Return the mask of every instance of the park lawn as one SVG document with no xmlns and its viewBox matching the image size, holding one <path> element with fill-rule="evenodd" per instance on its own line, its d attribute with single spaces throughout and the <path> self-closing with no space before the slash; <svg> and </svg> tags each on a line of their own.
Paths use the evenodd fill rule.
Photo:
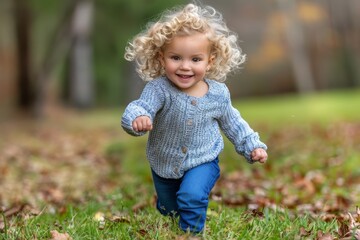
<svg viewBox="0 0 360 240">
<path fill-rule="evenodd" d="M 300 96 L 283 96 L 234 101 L 234 105 L 240 110 L 242 115 L 261 136 L 268 146 L 269 160 L 265 165 L 249 164 L 241 157 L 237 155 L 229 141 L 225 139 L 225 148 L 220 157 L 222 175 L 212 192 L 209 205 L 206 239 L 326 239 L 337 239 L 359 234 L 355 227 L 360 224 L 360 216 L 357 207 L 360 203 L 360 169 L 357 162 L 360 157 L 360 115 L 357 110 L 360 103 L 360 90 L 348 90 Z M 155 199 L 149 167 L 145 157 L 146 137 L 137 138 L 126 135 L 120 128 L 121 109 L 111 110 L 98 110 L 88 113 L 58 113 L 41 123 L 19 122 L 6 124 L 2 132 L 7 140 L 0 140 L 1 184 L 0 202 L 3 206 L 0 218 L 0 236 L 6 239 L 63 239 L 67 237 L 74 239 L 191 239 L 177 228 L 176 221 L 160 215 L 154 208 Z"/>
</svg>

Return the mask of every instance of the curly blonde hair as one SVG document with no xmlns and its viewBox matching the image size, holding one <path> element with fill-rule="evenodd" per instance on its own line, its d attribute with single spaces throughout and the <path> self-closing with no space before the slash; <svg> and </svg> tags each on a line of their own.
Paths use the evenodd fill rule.
<svg viewBox="0 0 360 240">
<path fill-rule="evenodd" d="M 136 61 L 137 65 L 137 71 L 143 80 L 148 81 L 163 75 L 164 71 L 160 61 L 160 54 L 163 50 L 164 45 L 168 44 L 176 35 L 190 35 L 191 33 L 198 32 L 206 34 L 211 44 L 211 55 L 214 59 L 209 70 L 207 71 L 206 78 L 214 79 L 221 82 L 226 80 L 227 74 L 233 70 L 237 69 L 245 60 L 245 56 L 238 45 L 237 41 L 238 39 L 236 34 L 229 30 L 223 19 L 222 15 L 213 8 L 209 6 L 200 7 L 194 4 L 189 4 L 184 7 L 165 11 L 157 22 L 150 22 L 144 31 L 139 34 L 129 43 L 125 50 L 125 59 L 129 61 Z"/>
</svg>

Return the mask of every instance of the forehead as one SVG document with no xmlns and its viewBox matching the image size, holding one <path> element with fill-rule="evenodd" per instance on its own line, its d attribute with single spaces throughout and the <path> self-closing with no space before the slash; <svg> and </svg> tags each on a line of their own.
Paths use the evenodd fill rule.
<svg viewBox="0 0 360 240">
<path fill-rule="evenodd" d="M 186 51 L 195 52 L 205 52 L 209 51 L 210 46 L 210 42 L 206 34 L 202 33 L 192 33 L 194 34 L 186 35 L 177 35 L 173 37 L 169 43 L 164 46 L 165 47 L 165 51 L 175 51 L 188 52 Z"/>
</svg>

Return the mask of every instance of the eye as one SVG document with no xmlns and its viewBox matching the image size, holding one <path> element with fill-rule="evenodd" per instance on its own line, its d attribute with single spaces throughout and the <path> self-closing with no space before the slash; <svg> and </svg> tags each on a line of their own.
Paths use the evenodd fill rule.
<svg viewBox="0 0 360 240">
<path fill-rule="evenodd" d="M 193 58 L 192 61 L 195 62 L 199 62 L 203 59 L 197 57 L 195 58 Z"/>
<path fill-rule="evenodd" d="M 177 61 L 181 59 L 179 56 L 171 56 L 170 58 L 173 60 Z"/>
</svg>

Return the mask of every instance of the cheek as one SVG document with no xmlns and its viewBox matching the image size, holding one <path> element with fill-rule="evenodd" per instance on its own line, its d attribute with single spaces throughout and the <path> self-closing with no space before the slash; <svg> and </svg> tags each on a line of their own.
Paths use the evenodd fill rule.
<svg viewBox="0 0 360 240">
<path fill-rule="evenodd" d="M 197 72 L 201 73 L 205 73 L 206 71 L 207 66 L 205 65 L 201 65 L 203 66 L 198 66 L 196 69 Z"/>
<path fill-rule="evenodd" d="M 172 71 L 176 69 L 177 68 L 176 64 L 170 63 L 172 62 L 166 62 L 164 68 L 165 66 L 165 70 L 170 71 Z"/>
</svg>

